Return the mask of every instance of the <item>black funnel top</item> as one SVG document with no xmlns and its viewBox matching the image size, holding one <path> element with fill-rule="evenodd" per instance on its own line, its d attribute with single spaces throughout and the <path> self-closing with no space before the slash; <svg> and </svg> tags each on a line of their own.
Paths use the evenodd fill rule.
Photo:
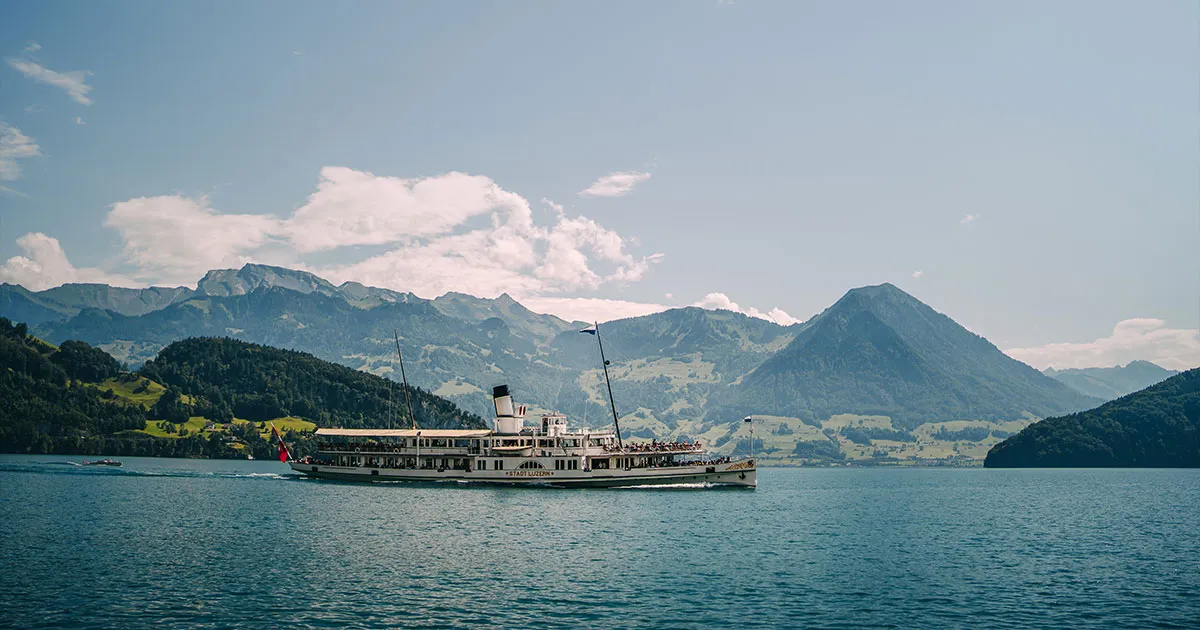
<svg viewBox="0 0 1200 630">
<path fill-rule="evenodd" d="M 498 398 L 509 395 L 509 390 L 506 384 L 493 387 L 493 398 Z"/>
</svg>

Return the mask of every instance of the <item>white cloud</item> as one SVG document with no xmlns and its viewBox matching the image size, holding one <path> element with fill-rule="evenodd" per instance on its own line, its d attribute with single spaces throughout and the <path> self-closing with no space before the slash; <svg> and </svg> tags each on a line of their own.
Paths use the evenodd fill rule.
<svg viewBox="0 0 1200 630">
<path fill-rule="evenodd" d="M 560 213 L 548 223 L 535 223 L 529 203 L 520 195 L 504 190 L 487 177 L 454 173 L 412 180 L 379 176 L 344 168 L 323 168 L 317 189 L 291 216 L 223 213 L 212 207 L 207 197 L 160 196 L 135 198 L 113 204 L 104 223 L 118 232 L 122 241 L 121 261 L 126 275 L 148 284 L 194 284 L 206 271 L 257 262 L 303 268 L 338 282 L 352 280 L 375 286 L 413 292 L 431 298 L 451 290 L 489 297 L 505 292 L 525 296 L 540 296 L 638 281 L 662 255 L 634 256 L 629 250 L 629 240 L 586 217 Z M 57 280 L 63 273 L 49 274 L 50 264 L 31 267 L 17 260 L 23 280 L 40 285 Z M 305 257 L 334 250 L 338 253 L 310 263 Z M 384 248 L 356 256 L 355 246 Z M 29 280 L 40 269 L 47 277 L 41 280 Z"/>
<path fill-rule="evenodd" d="M 78 125 L 86 125 L 86 123 L 82 118 L 77 116 L 75 119 L 75 123 Z"/>
<path fill-rule="evenodd" d="M 353 245 L 377 245 L 399 242 L 409 238 L 434 236 L 448 233 L 475 216 L 497 213 L 504 215 L 520 229 L 532 224 L 532 212 L 527 201 L 520 196 L 503 190 L 489 178 L 453 172 L 433 177 L 414 179 L 383 177 L 342 167 L 327 167 L 322 169 L 317 190 L 287 223 L 287 236 L 300 252 L 311 252 Z"/>
<path fill-rule="evenodd" d="M 35 113 L 39 112 L 44 111 L 44 106 L 37 104 L 32 104 L 24 108 L 24 111 L 28 113 Z"/>
<path fill-rule="evenodd" d="M 578 193 L 581 196 L 604 197 L 619 197 L 628 194 L 636 185 L 649 179 L 652 175 L 647 172 L 626 171 L 624 172 L 617 172 L 600 177 L 586 189 Z"/>
<path fill-rule="evenodd" d="M 268 215 L 221 214 L 209 206 L 207 198 L 193 199 L 175 196 L 133 198 L 113 205 L 104 224 L 119 231 L 123 241 L 123 259 L 136 268 L 135 276 L 151 282 L 173 284 L 194 284 L 205 271 L 215 268 L 239 266 L 254 259 L 263 260 L 255 253 L 276 241 L 281 228 L 281 221 Z"/>
<path fill-rule="evenodd" d="M 1134 360 L 1147 360 L 1169 369 L 1182 370 L 1200 366 L 1200 330 L 1167 328 L 1165 320 L 1150 318 L 1138 318 L 1121 321 L 1115 326 L 1111 336 L 1084 343 L 1055 343 L 1037 347 L 1006 350 L 1008 355 L 1039 369 L 1050 367 L 1062 369 L 1067 368 L 1103 367 L 1126 364 Z"/>
<path fill-rule="evenodd" d="M 525 297 L 520 300 L 523 305 L 535 312 L 552 314 L 569 321 L 604 322 L 647 315 L 667 310 L 671 307 L 665 305 L 596 298 L 529 297 Z"/>
<path fill-rule="evenodd" d="M 971 214 L 966 214 L 960 221 L 960 225 L 967 225 L 972 223 L 976 221 L 979 217 L 979 215 Z"/>
<path fill-rule="evenodd" d="M 60 72 L 49 69 L 34 61 L 27 59 L 6 58 L 8 65 L 33 80 L 60 88 L 66 91 L 69 97 L 83 105 L 92 105 L 92 101 L 87 94 L 92 90 L 92 86 L 86 84 L 86 77 L 91 72 L 83 71 L 76 71 Z"/>
<path fill-rule="evenodd" d="M 39 147 L 34 139 L 25 135 L 18 129 L 0 121 L 0 181 L 14 181 L 20 178 L 21 172 L 18 160 L 27 159 L 41 155 Z"/>
<path fill-rule="evenodd" d="M 123 286 L 137 286 L 134 282 L 121 276 L 107 273 L 98 269 L 84 268 L 76 268 L 70 263 L 58 240 L 41 233 L 29 233 L 17 239 L 17 244 L 25 255 L 10 257 L 0 269 L 0 281 L 19 284 L 30 290 L 39 291 L 71 282 L 83 282 L 104 283 Z"/>
<path fill-rule="evenodd" d="M 30 54 L 38 52 L 41 48 L 40 44 L 36 42 L 30 42 L 23 50 L 24 53 Z"/>
<path fill-rule="evenodd" d="M 752 307 L 744 309 L 739 305 L 731 300 L 726 294 L 713 292 L 708 294 L 702 299 L 692 305 L 700 308 L 727 310 L 744 314 L 748 316 L 771 321 L 780 325 L 786 326 L 798 323 L 802 321 L 794 317 L 777 307 L 764 312 Z"/>
<path fill-rule="evenodd" d="M 664 296 L 664 298 L 668 300 L 672 300 L 674 297 L 673 293 L 666 293 Z"/>
<path fill-rule="evenodd" d="M 923 271 L 919 270 L 917 270 L 912 273 L 912 277 L 915 279 L 920 279 L 923 275 Z"/>
</svg>

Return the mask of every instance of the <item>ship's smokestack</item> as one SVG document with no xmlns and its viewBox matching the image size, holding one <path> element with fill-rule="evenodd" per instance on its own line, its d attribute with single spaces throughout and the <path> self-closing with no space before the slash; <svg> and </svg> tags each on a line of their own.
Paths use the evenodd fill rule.
<svg viewBox="0 0 1200 630">
<path fill-rule="evenodd" d="M 493 400 L 496 412 L 498 418 L 514 417 L 514 406 L 507 385 L 500 385 L 493 388 Z"/>
<path fill-rule="evenodd" d="M 523 408 L 518 414 L 513 403 L 507 385 L 500 385 L 493 388 L 493 401 L 496 412 L 496 419 L 495 423 L 497 433 L 506 434 L 518 434 L 522 430 L 523 422 Z"/>
</svg>

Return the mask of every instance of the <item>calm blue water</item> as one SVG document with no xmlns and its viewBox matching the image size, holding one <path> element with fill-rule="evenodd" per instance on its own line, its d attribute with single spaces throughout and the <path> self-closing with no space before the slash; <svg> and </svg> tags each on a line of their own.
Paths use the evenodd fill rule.
<svg viewBox="0 0 1200 630">
<path fill-rule="evenodd" d="M 291 478 L 277 462 L 236 462 L 124 458 L 125 469 L 76 468 L 53 456 L 0 456 L 0 626 L 133 627 L 147 625 L 202 627 L 351 627 L 463 625 L 597 627 L 813 626 L 974 627 L 1200 627 L 1200 471 L 763 469 L 758 490 L 536 490 L 462 486 L 354 485 Z"/>
</svg>

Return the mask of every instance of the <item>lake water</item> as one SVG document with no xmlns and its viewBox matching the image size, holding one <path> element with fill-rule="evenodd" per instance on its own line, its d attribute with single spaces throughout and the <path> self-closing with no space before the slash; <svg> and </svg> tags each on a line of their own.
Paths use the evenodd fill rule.
<svg viewBox="0 0 1200 630">
<path fill-rule="evenodd" d="M 490 625 L 505 627 L 828 627 L 1200 627 L 1200 470 L 764 469 L 758 490 L 536 490 L 461 485 L 345 484 L 293 478 L 280 463 L 123 458 L 123 469 L 78 468 L 55 456 L 0 456 L 0 625 L 18 627 L 273 627 L 283 625 L 327 627 Z"/>
</svg>

